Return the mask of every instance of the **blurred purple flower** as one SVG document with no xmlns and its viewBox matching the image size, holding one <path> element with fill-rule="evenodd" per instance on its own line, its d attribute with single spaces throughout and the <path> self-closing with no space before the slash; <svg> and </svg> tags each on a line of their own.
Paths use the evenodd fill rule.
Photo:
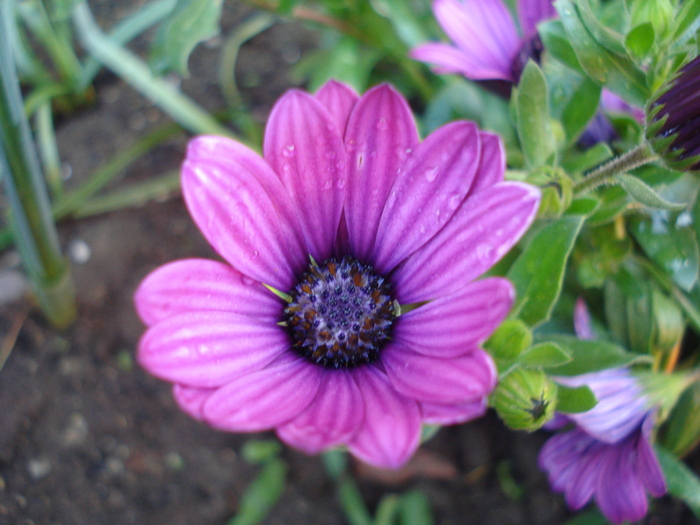
<svg viewBox="0 0 700 525">
<path fill-rule="evenodd" d="M 476 279 L 512 247 L 531 223 L 538 207 L 539 191 L 525 184 L 503 181 L 505 161 L 501 139 L 464 121 L 447 124 L 421 142 L 408 103 L 391 86 L 381 84 L 360 97 L 346 86 L 331 80 L 315 96 L 296 90 L 288 91 L 274 106 L 265 133 L 264 158 L 234 140 L 210 135 L 191 141 L 182 173 L 183 195 L 195 222 L 226 263 L 197 259 L 179 260 L 157 269 L 142 282 L 135 299 L 138 312 L 149 328 L 139 343 L 138 360 L 149 372 L 174 384 L 174 396 L 183 410 L 217 428 L 230 431 L 253 432 L 275 429 L 280 439 L 311 454 L 343 444 L 357 457 L 376 466 L 395 468 L 407 461 L 419 444 L 421 423 L 454 424 L 482 416 L 497 377 L 493 361 L 479 345 L 507 315 L 513 300 L 512 285 L 503 278 Z M 398 304 L 420 306 L 397 317 Z"/>
<path fill-rule="evenodd" d="M 439 43 L 422 44 L 412 50 L 410 56 L 417 60 L 433 64 L 437 73 L 458 73 L 472 80 L 484 80 L 499 79 L 516 83 L 528 57 L 537 56 L 542 47 L 535 27 L 539 22 L 557 16 L 551 0 L 518 0 L 518 16 L 521 29 L 520 33 L 507 7 L 501 0 L 434 0 L 433 11 L 438 22 L 454 45 Z"/>
<path fill-rule="evenodd" d="M 641 519 L 648 511 L 646 492 L 658 497 L 666 493 L 664 477 L 651 444 L 651 434 L 654 422 L 654 411 L 637 380 L 627 369 L 617 368 L 570 377 L 556 377 L 557 382 L 569 387 L 588 386 L 599 401 L 593 409 L 579 414 L 557 414 L 555 426 L 562 427 L 572 421 L 576 428 L 558 434 L 549 439 L 540 452 L 539 465 L 547 473 L 553 489 L 564 493 L 568 505 L 575 510 L 582 508 L 592 497 L 608 520 L 616 524 Z M 574 319 L 577 334 L 583 339 L 593 339 L 589 315 L 584 302 L 579 299 L 575 306 Z"/>
</svg>

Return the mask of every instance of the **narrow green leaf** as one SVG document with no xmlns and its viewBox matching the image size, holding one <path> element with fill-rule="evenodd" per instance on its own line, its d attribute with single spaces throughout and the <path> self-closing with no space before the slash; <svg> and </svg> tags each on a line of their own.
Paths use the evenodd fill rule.
<svg viewBox="0 0 700 525">
<path fill-rule="evenodd" d="M 583 70 L 596 82 L 605 86 L 625 99 L 641 107 L 645 106 L 650 93 L 646 85 L 646 77 L 643 71 L 636 67 L 627 56 L 610 51 L 597 42 L 588 30 L 582 21 L 578 7 L 570 0 L 558 0 L 555 5 L 571 43 Z"/>
<path fill-rule="evenodd" d="M 557 390 L 558 396 L 556 409 L 560 412 L 569 413 L 578 413 L 585 412 L 595 407 L 597 400 L 594 394 L 588 386 L 581 386 L 573 388 L 562 385 L 558 383 L 558 389 Z"/>
<path fill-rule="evenodd" d="M 287 469 L 286 463 L 280 459 L 274 459 L 264 465 L 259 475 L 248 487 L 243 495 L 237 516 L 229 521 L 227 525 L 254 525 L 261 522 L 267 515 L 284 491 Z"/>
<path fill-rule="evenodd" d="M 684 501 L 693 512 L 698 519 L 700 519 L 700 479 L 681 461 L 678 458 L 661 446 L 657 445 L 655 451 L 665 475 L 668 492 L 678 498 Z"/>
<path fill-rule="evenodd" d="M 686 207 L 686 203 L 677 203 L 671 202 L 663 198 L 659 195 L 649 186 L 637 177 L 627 174 L 621 174 L 616 176 L 614 180 L 620 184 L 635 201 L 650 208 L 669 210 L 681 210 Z"/>
<path fill-rule="evenodd" d="M 399 498 L 394 494 L 386 494 L 380 501 L 375 516 L 374 525 L 393 525 L 399 509 Z"/>
<path fill-rule="evenodd" d="M 193 49 L 201 42 L 218 35 L 220 31 L 219 25 L 223 0 L 179 0 L 176 6 L 169 16 L 160 26 L 152 47 L 150 63 L 154 70 L 160 74 L 170 71 L 174 71 L 183 76 L 188 76 L 188 59 Z"/>
<path fill-rule="evenodd" d="M 544 342 L 535 345 L 523 352 L 517 359 L 517 363 L 523 366 L 530 367 L 540 367 L 545 368 L 558 367 L 571 361 L 572 357 L 560 346 L 552 342 Z"/>
<path fill-rule="evenodd" d="M 700 0 L 686 0 L 683 5 L 677 17 L 675 17 L 676 25 L 673 34 L 669 41 L 673 42 L 683 40 L 686 32 L 691 33 L 690 29 L 697 25 L 700 14 Z"/>
<path fill-rule="evenodd" d="M 573 200 L 566 212 L 567 215 L 579 215 L 588 216 L 595 212 L 600 204 L 600 200 L 596 197 L 588 196 L 584 196 Z"/>
<path fill-rule="evenodd" d="M 549 319 L 552 310 L 560 294 L 567 261 L 584 220 L 583 216 L 565 216 L 549 224 L 536 233 L 509 271 L 507 277 L 514 283 L 516 290 L 516 301 L 512 311 L 512 316 L 517 316 L 530 326 L 535 326 Z"/>
<path fill-rule="evenodd" d="M 549 164 L 555 153 L 555 142 L 551 127 L 548 106 L 548 93 L 546 80 L 541 70 L 533 61 L 529 61 L 524 69 L 517 89 L 515 93 L 515 107 L 517 118 L 517 131 L 528 166 L 534 168 Z"/>
<path fill-rule="evenodd" d="M 579 137 L 595 114 L 598 108 L 600 98 L 601 90 L 600 86 L 586 77 L 580 84 L 574 92 L 563 111 L 561 120 L 567 139 L 567 144 L 573 144 Z"/>
<path fill-rule="evenodd" d="M 665 211 L 653 211 L 650 217 L 633 217 L 630 221 L 630 229 L 634 237 L 640 244 L 647 255 L 670 275 L 674 282 L 685 291 L 690 291 L 698 281 L 698 272 L 700 268 L 700 255 L 697 238 L 693 229 L 682 222 L 677 220 L 676 216 Z"/>
<path fill-rule="evenodd" d="M 700 441 L 700 417 L 698 417 L 698 408 L 700 405 L 700 382 L 696 382 L 687 389 L 681 396 L 677 404 L 672 411 L 662 430 L 661 440 L 662 444 L 674 454 L 681 457 L 690 452 L 695 445 Z"/>
<path fill-rule="evenodd" d="M 567 335 L 550 335 L 545 339 L 562 347 L 573 358 L 570 362 L 557 367 L 556 376 L 573 376 L 612 368 L 629 366 L 633 364 L 650 362 L 649 356 L 629 352 L 610 342 L 599 340 L 583 340 Z"/>
<path fill-rule="evenodd" d="M 400 504 L 400 525 L 433 525 L 434 522 L 428 497 L 424 493 L 419 490 L 413 490 L 402 494 Z"/>
</svg>

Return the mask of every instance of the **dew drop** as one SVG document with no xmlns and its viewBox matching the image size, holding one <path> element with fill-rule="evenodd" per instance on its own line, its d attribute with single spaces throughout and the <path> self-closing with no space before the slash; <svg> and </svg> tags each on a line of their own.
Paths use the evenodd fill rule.
<svg viewBox="0 0 700 525">
<path fill-rule="evenodd" d="M 458 194 L 454 194 L 449 198 L 448 202 L 448 206 L 453 210 L 456 210 L 459 206 L 461 204 L 462 200 L 461 196 Z"/>
<path fill-rule="evenodd" d="M 333 181 L 330 179 L 329 179 L 325 182 L 324 187 L 325 190 L 330 190 L 333 186 Z"/>
<path fill-rule="evenodd" d="M 343 189 L 346 185 L 346 180 L 344 179 L 338 179 L 336 183 L 336 187 L 339 189 Z"/>
<path fill-rule="evenodd" d="M 439 170 L 438 167 L 432 167 L 434 168 L 429 168 L 424 174 L 425 178 L 427 182 L 432 182 L 436 180 L 437 176 Z"/>
<path fill-rule="evenodd" d="M 296 152 L 295 151 L 295 145 L 291 144 L 286 146 L 282 149 L 282 156 L 287 158 L 291 158 L 295 156 Z"/>
<path fill-rule="evenodd" d="M 385 118 L 382 117 L 379 121 L 378 121 L 376 126 L 378 130 L 386 130 L 388 127 L 388 125 Z"/>
</svg>

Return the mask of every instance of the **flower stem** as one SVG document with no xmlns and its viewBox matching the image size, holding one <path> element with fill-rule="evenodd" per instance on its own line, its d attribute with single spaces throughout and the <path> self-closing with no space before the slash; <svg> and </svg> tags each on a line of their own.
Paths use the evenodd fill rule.
<svg viewBox="0 0 700 525">
<path fill-rule="evenodd" d="M 67 264 L 61 253 L 47 190 L 38 161 L 38 157 L 25 113 L 11 47 L 4 31 L 0 35 L 0 172 L 3 176 L 7 198 L 11 209 L 10 222 L 26 270 L 32 282 L 38 300 L 46 316 L 53 325 L 59 328 L 67 327 L 75 317 L 75 294 Z M 4 10 L 0 10 L 0 27 L 5 27 Z"/>
<path fill-rule="evenodd" d="M 645 143 L 629 151 L 624 154 L 609 161 L 586 175 L 584 179 L 577 181 L 574 185 L 573 190 L 574 196 L 580 196 L 602 185 L 611 183 L 614 177 L 646 164 L 651 163 L 659 158 L 652 153 Z"/>
</svg>

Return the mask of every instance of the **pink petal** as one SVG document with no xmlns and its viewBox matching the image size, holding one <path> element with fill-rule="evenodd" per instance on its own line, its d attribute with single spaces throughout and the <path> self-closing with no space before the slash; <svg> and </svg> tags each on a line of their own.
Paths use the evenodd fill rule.
<svg viewBox="0 0 700 525">
<path fill-rule="evenodd" d="M 469 191 L 468 195 L 472 195 L 483 189 L 503 181 L 506 164 L 506 155 L 502 140 L 498 135 L 491 133 L 480 131 L 481 149 L 481 153 L 479 167 L 475 178 Z"/>
<path fill-rule="evenodd" d="M 400 169 L 413 148 L 420 142 L 411 110 L 403 97 L 389 85 L 380 85 L 366 92 L 355 107 L 348 122 L 345 139 L 348 159 L 348 190 L 345 207 L 345 216 L 352 253 L 361 260 L 367 260 L 374 245 L 378 225 L 387 197 Z"/>
<path fill-rule="evenodd" d="M 395 340 L 422 354 L 443 358 L 455 357 L 469 352 L 488 337 L 506 317 L 514 301 L 514 291 L 509 281 L 501 278 L 488 278 L 471 283 L 453 294 L 430 302 L 401 316 L 397 321 L 393 335 Z"/>
<path fill-rule="evenodd" d="M 422 402 L 420 405 L 423 421 L 428 424 L 450 425 L 459 424 L 476 419 L 482 416 L 486 413 L 488 406 L 487 398 L 485 398 L 464 403 L 449 405 Z"/>
<path fill-rule="evenodd" d="M 525 38 L 529 38 L 535 34 L 537 30 L 537 25 L 542 21 L 555 18 L 557 17 L 557 13 L 553 5 L 554 0 L 519 0 L 517 5 L 519 18 Z"/>
<path fill-rule="evenodd" d="M 630 448 L 632 443 L 626 443 L 623 447 L 612 445 L 607 446 L 605 457 L 601 462 L 601 467 L 598 478 L 595 499 L 601 511 L 607 519 L 616 524 L 626 521 L 637 521 L 646 515 L 648 508 L 646 493 L 641 482 L 635 475 L 632 463 L 634 456 Z"/>
<path fill-rule="evenodd" d="M 324 261 L 330 256 L 334 246 L 343 204 L 347 179 L 344 148 L 341 135 L 335 119 L 321 103 L 309 94 L 296 90 L 291 90 L 281 97 L 273 108 L 267 124 L 264 141 L 264 157 L 283 182 L 298 213 L 309 251 L 317 261 Z"/>
<path fill-rule="evenodd" d="M 172 262 L 160 267 L 148 275 L 141 283 L 135 294 L 135 302 L 138 313 L 147 325 L 152 325 L 161 320 L 181 313 L 203 311 L 223 311 L 270 319 L 279 319 L 283 306 L 281 300 L 277 298 L 259 282 L 245 276 L 230 266 L 213 260 L 197 259 L 188 259 Z"/>
<path fill-rule="evenodd" d="M 264 367 L 283 352 L 287 351 L 290 345 L 288 337 L 280 327 L 271 322 L 231 313 L 230 312 L 189 312 L 169 317 L 150 328 L 139 341 L 138 360 L 141 365 L 154 375 L 168 381 L 196 387 L 209 388 L 221 386 L 236 377 Z"/>
<path fill-rule="evenodd" d="M 351 453 L 366 463 L 382 468 L 398 468 L 408 461 L 419 445 L 421 424 L 418 406 L 415 401 L 406 398 L 395 391 L 384 374 L 373 366 L 364 366 L 354 370 L 353 375 L 363 395 L 365 407 L 365 418 L 364 423 L 348 445 Z"/>
<path fill-rule="evenodd" d="M 254 432 L 267 430 L 282 424 L 296 417 L 309 406 L 318 391 L 323 369 L 287 351 L 268 367 L 236 378 L 212 394 L 204 405 L 203 412 L 206 421 L 213 426 L 225 430 L 239 432 Z"/>
<path fill-rule="evenodd" d="M 494 363 L 488 354 L 482 350 L 478 349 L 469 354 L 449 359 L 436 358 L 413 352 L 398 343 L 395 343 L 382 350 L 381 361 L 392 385 L 400 394 L 417 401 L 444 404 L 456 404 L 484 399 L 496 387 L 497 373 Z"/>
<path fill-rule="evenodd" d="M 189 387 L 177 384 L 173 388 L 173 396 L 178 405 L 185 413 L 198 420 L 203 420 L 202 408 L 204 404 L 211 395 L 217 389 Z"/>
<path fill-rule="evenodd" d="M 579 339 L 584 339 L 589 340 L 596 338 L 592 329 L 590 313 L 589 312 L 586 304 L 582 297 L 578 297 L 575 304 L 573 320 L 576 334 Z"/>
<path fill-rule="evenodd" d="M 251 278 L 283 290 L 289 289 L 294 281 L 294 275 L 306 266 L 309 257 L 301 236 L 301 230 L 286 192 L 272 171 L 259 156 L 244 146 L 224 137 L 203 136 L 190 141 L 182 172 L 183 194 L 193 218 L 209 242 L 235 268 Z"/>
<path fill-rule="evenodd" d="M 515 244 L 527 229 L 534 218 L 539 204 L 540 194 L 537 188 L 522 183 L 506 182 L 491 186 L 468 198 L 445 227 L 432 239 L 398 268 L 392 280 L 401 304 L 408 304 L 437 298 L 458 290 L 490 268 Z"/>
<path fill-rule="evenodd" d="M 635 463 L 635 470 L 637 475 L 644 485 L 647 491 L 657 498 L 667 493 L 667 488 L 662 469 L 650 441 L 654 420 L 653 416 L 649 415 L 643 423 L 642 428 L 637 438 L 638 440 L 636 448 L 637 459 Z"/>
<path fill-rule="evenodd" d="M 510 80 L 512 62 L 519 50 L 521 43 L 512 16 L 501 0 L 436 0 L 433 5 L 434 13 L 439 23 L 450 39 L 466 54 L 470 55 L 474 64 L 479 64 L 482 70 L 500 71 L 498 78 Z"/>
<path fill-rule="evenodd" d="M 345 84 L 332 79 L 323 85 L 315 95 L 315 97 L 330 113 L 335 120 L 342 137 L 344 136 L 346 125 L 351 112 L 359 99 L 358 95 L 352 88 Z"/>
<path fill-rule="evenodd" d="M 419 45 L 411 50 L 409 54 L 410 58 L 430 64 L 435 74 L 449 74 L 453 73 L 460 74 L 469 79 L 474 80 L 500 79 L 509 81 L 513 81 L 512 73 L 498 64 L 491 64 L 482 62 L 470 52 L 466 52 L 451 45 L 440 43 L 432 42 Z"/>
<path fill-rule="evenodd" d="M 387 273 L 401 261 L 419 248 L 447 223 L 458 208 L 469 190 L 479 162 L 480 150 L 479 132 L 472 122 L 460 121 L 445 125 L 428 136 L 415 150 L 401 171 L 389 194 L 380 220 L 372 262 L 380 273 Z"/>
<path fill-rule="evenodd" d="M 362 395 L 351 374 L 344 370 L 326 370 L 323 375 L 317 395 L 305 411 L 288 423 L 277 428 L 277 435 L 285 442 L 310 454 L 315 454 L 327 449 L 347 442 L 357 430 L 364 420 L 365 409 Z"/>
</svg>

